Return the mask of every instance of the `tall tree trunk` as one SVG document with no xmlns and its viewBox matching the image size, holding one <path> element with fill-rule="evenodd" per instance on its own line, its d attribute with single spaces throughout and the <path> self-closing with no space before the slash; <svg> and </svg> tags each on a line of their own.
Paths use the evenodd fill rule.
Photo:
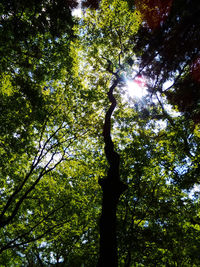
<svg viewBox="0 0 200 267">
<path fill-rule="evenodd" d="M 96 267 L 117 267 L 118 265 L 117 249 L 116 226 L 116 213 L 118 201 L 120 196 L 126 188 L 126 185 L 120 181 L 119 167 L 120 159 L 119 155 L 114 149 L 114 145 L 112 141 L 111 134 L 111 117 L 117 103 L 115 98 L 113 95 L 113 91 L 116 87 L 120 81 L 119 76 L 115 73 L 116 78 L 110 88 L 108 93 L 108 97 L 111 103 L 110 107 L 106 113 L 105 117 L 105 121 L 103 130 L 103 134 L 105 145 L 105 151 L 106 157 L 110 166 L 108 172 L 106 179 L 100 179 L 99 182 L 103 191 L 102 212 L 100 220 L 100 254 L 98 263 Z"/>
</svg>

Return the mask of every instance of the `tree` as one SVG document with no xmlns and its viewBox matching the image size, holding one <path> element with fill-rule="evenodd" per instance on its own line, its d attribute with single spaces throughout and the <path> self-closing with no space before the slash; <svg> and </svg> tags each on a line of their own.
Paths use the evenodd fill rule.
<svg viewBox="0 0 200 267">
<path fill-rule="evenodd" d="M 45 235 L 51 234 L 69 221 L 71 217 L 71 211 L 65 216 L 61 217 L 61 212 L 65 213 L 65 207 L 71 205 L 70 178 L 66 175 L 59 173 L 58 165 L 62 165 L 69 160 L 68 164 L 65 163 L 65 172 L 71 168 L 77 168 L 75 162 L 81 156 L 78 156 L 81 147 L 80 143 L 82 138 L 86 139 L 89 124 L 91 123 L 91 116 L 86 129 L 81 120 L 78 114 L 82 113 L 82 109 L 78 110 L 76 98 L 70 97 L 70 106 L 67 101 L 70 94 L 68 86 L 68 97 L 65 96 L 65 91 L 60 85 L 52 95 L 54 101 L 48 102 L 49 111 L 43 124 L 32 122 L 28 129 L 25 125 L 12 129 L 8 129 L 7 133 L 1 135 L 1 174 L 2 180 L 1 197 L 3 201 L 1 203 L 1 252 L 10 249 L 14 249 L 40 239 Z M 25 114 L 29 124 L 30 108 L 28 106 Z M 80 127 L 76 122 L 77 117 L 79 117 Z M 66 186 L 63 185 L 64 179 L 67 179 Z M 14 115 L 11 112 L 6 114 L 9 116 Z M 64 198 L 70 194 L 69 199 Z M 18 109 L 18 106 L 13 107 Z"/>
<path fill-rule="evenodd" d="M 68 228 L 72 219 L 74 223 L 74 229 L 77 222 L 77 214 L 80 213 L 72 199 L 72 189 L 71 180 L 74 175 L 68 176 L 67 171 L 78 169 L 77 160 L 82 161 L 80 150 L 85 153 L 82 144 L 89 132 L 93 132 L 94 124 L 98 132 L 98 125 L 95 119 L 95 113 L 90 105 L 88 111 L 92 114 L 85 120 L 83 112 L 85 104 L 89 104 L 85 95 L 86 91 L 83 87 L 77 73 L 77 57 L 71 42 L 75 40 L 72 28 L 74 24 L 72 20 L 70 9 L 74 6 L 74 2 L 68 3 L 63 3 L 65 8 L 60 8 L 63 2 L 34 2 L 14 1 L 2 3 L 1 29 L 2 39 L 1 51 L 6 55 L 1 63 L 1 84 L 0 88 L 1 94 L 1 167 L 0 174 L 1 178 L 0 231 L 1 247 L 1 265 L 14 263 L 22 265 L 32 261 L 29 256 L 34 256 L 35 262 L 41 263 L 51 249 L 52 235 L 58 235 L 60 228 Z M 77 231 L 81 237 L 86 230 L 84 226 L 82 231 Z M 48 243 L 49 250 L 43 248 L 43 243 Z M 51 263 L 54 259 L 50 257 L 47 262 Z M 43 250 L 47 250 L 45 255 L 41 255 Z M 58 170 L 62 168 L 62 175 Z M 60 257 L 66 257 L 63 253 Z M 79 194 L 77 189 L 77 199 Z"/>
<path fill-rule="evenodd" d="M 175 105 L 185 114 L 186 118 L 191 119 L 197 124 L 199 121 L 199 110 L 198 106 L 199 96 L 199 24 L 198 13 L 200 7 L 198 1 L 181 1 L 177 0 L 171 1 L 153 1 L 149 0 L 142 3 L 142 1 L 136 1 L 136 6 L 140 11 L 144 21 L 143 25 L 140 29 L 137 36 L 134 40 L 136 50 L 141 57 L 141 68 L 147 76 L 151 78 L 152 83 L 150 84 L 149 89 L 154 93 L 159 92 L 166 96 L 171 104 Z M 162 85 L 169 80 L 171 81 L 171 85 L 167 87 Z M 155 9 L 157 13 L 155 15 Z"/>
<path fill-rule="evenodd" d="M 88 56 L 93 63 L 99 62 L 99 67 L 101 68 L 101 62 L 105 61 L 107 65 L 106 71 L 113 76 L 112 83 L 107 93 L 111 104 L 105 115 L 105 120 L 103 128 L 103 134 L 105 146 L 105 153 L 109 166 L 107 177 L 104 179 L 99 179 L 99 183 L 103 191 L 102 212 L 100 222 L 100 251 L 99 260 L 97 266 L 118 266 L 117 251 L 116 228 L 116 214 L 117 206 L 120 196 L 125 191 L 126 186 L 120 179 L 119 168 L 120 158 L 119 154 L 115 151 L 114 144 L 111 137 L 111 117 L 117 105 L 116 99 L 113 94 L 113 92 L 123 79 L 119 72 L 122 72 L 127 64 L 127 57 L 123 57 L 125 49 L 128 57 L 129 45 L 127 41 L 127 34 L 132 34 L 136 31 L 139 20 L 137 14 L 128 13 L 128 7 L 125 2 L 113 1 L 113 3 L 109 5 L 106 1 L 102 1 L 101 8 L 97 11 L 90 14 L 84 21 L 85 25 L 84 31 L 87 31 L 86 42 L 90 42 L 91 47 L 93 51 L 89 51 Z M 112 49 L 112 56 L 109 52 L 108 48 Z M 98 72 L 97 66 L 94 67 Z"/>
<path fill-rule="evenodd" d="M 198 218 L 198 196 L 195 197 L 180 188 L 176 182 L 176 175 L 182 176 L 190 166 L 189 160 L 185 161 L 184 147 L 182 137 L 187 129 L 183 124 L 184 118 L 173 118 L 174 123 L 179 127 L 179 131 L 170 124 L 159 127 L 159 117 L 154 115 L 162 114 L 162 110 L 159 110 L 159 105 L 155 111 L 155 105 L 149 105 L 147 101 L 140 103 L 135 101 L 132 105 L 119 111 L 117 119 L 120 128 L 119 132 L 124 132 L 116 140 L 121 148 L 121 175 L 123 180 L 128 182 L 128 189 L 121 199 L 119 205 L 118 214 L 119 230 L 118 234 L 119 246 L 119 255 L 121 266 L 131 266 L 143 264 L 144 266 L 167 265 L 171 266 L 178 265 L 188 266 L 192 264 L 198 265 L 199 260 L 195 251 L 198 247 L 199 241 L 194 237 L 199 230 L 198 220 L 193 221 L 193 218 Z M 194 135 L 190 137 L 195 140 L 191 143 L 196 146 L 198 141 Z M 149 110 L 148 117 L 146 110 L 144 113 L 144 108 Z"/>
<path fill-rule="evenodd" d="M 146 23 L 141 27 L 135 40 L 136 44 L 135 48 L 141 60 L 141 64 L 140 66 L 143 71 L 143 73 L 149 77 L 149 90 L 152 94 L 156 94 L 162 97 L 166 97 L 170 104 L 176 107 L 184 115 L 186 120 L 190 120 L 187 126 L 189 134 L 193 134 L 194 128 L 198 129 L 199 118 L 199 108 L 198 106 L 199 98 L 199 23 L 198 16 L 196 15 L 199 9 L 199 3 L 196 1 L 166 1 L 164 2 L 167 7 L 166 11 L 164 14 L 165 19 L 163 19 L 158 23 L 156 27 L 152 27 L 148 21 L 152 19 L 153 15 L 152 9 L 153 1 L 147 1 L 147 6 L 148 20 L 146 14 L 140 6 L 138 6 L 143 18 Z M 193 171 L 191 176 L 188 172 L 185 176 L 185 188 L 188 188 L 190 182 L 191 188 L 198 180 L 198 174 Z M 189 146 L 187 136 L 184 141 L 185 146 Z M 162 14 L 162 10 L 159 6 L 158 8 Z M 170 86 L 166 84 L 170 81 Z M 192 175 L 194 179 L 192 183 Z M 183 181 L 181 186 L 183 187 Z"/>
</svg>

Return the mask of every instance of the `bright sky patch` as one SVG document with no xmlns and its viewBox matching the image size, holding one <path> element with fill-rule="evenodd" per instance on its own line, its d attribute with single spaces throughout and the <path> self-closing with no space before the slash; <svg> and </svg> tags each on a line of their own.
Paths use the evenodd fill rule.
<svg viewBox="0 0 200 267">
<path fill-rule="evenodd" d="M 140 98 L 145 95 L 146 95 L 147 91 L 146 92 L 147 87 L 146 89 L 146 84 L 145 80 L 142 76 L 138 76 L 133 80 L 129 79 L 126 84 L 127 84 L 127 88 L 128 94 L 130 97 L 136 97 Z"/>
</svg>

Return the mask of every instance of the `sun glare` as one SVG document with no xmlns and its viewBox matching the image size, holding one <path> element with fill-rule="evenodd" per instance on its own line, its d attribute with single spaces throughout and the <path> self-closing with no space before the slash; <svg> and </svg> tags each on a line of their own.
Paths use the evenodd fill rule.
<svg viewBox="0 0 200 267">
<path fill-rule="evenodd" d="M 145 94 L 146 96 L 147 91 L 145 79 L 141 76 L 136 77 L 134 80 L 128 80 L 126 84 L 127 84 L 126 89 L 127 87 L 127 92 L 130 97 L 135 97 L 140 98 L 144 96 Z"/>
</svg>

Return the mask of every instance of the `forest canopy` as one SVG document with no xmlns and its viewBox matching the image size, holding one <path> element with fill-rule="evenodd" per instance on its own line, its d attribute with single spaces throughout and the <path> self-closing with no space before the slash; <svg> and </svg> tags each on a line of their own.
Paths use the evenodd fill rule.
<svg viewBox="0 0 200 267">
<path fill-rule="evenodd" d="M 143 266 L 200 266 L 199 250 L 200 246 L 200 211 L 199 207 L 200 187 L 200 161 L 199 157 L 200 133 L 200 111 L 199 107 L 200 93 L 200 34 L 199 1 L 183 0 L 106 0 L 98 1 L 93 0 L 81 1 L 67 0 L 45 1 L 5 0 L 0 3 L 0 184 L 0 266 L 80 266 L 93 267 L 120 266 L 124 267 Z M 146 94 L 140 97 L 129 96 L 127 90 L 137 90 L 134 82 L 145 88 Z M 81 16 L 73 16 L 75 8 L 81 8 Z M 128 81 L 132 83 L 132 87 L 128 89 Z"/>
</svg>

